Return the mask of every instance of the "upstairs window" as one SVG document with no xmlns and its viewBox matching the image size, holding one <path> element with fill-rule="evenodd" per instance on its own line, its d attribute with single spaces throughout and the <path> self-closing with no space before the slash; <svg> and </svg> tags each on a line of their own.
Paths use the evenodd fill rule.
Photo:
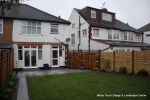
<svg viewBox="0 0 150 100">
<path fill-rule="evenodd" d="M 75 34 L 71 34 L 71 44 L 74 45 L 75 45 Z"/>
<path fill-rule="evenodd" d="M 125 32 L 124 35 L 124 40 L 127 40 L 127 32 Z"/>
<path fill-rule="evenodd" d="M 107 21 L 108 21 L 112 22 L 112 15 L 108 13 L 102 13 L 102 20 Z"/>
<path fill-rule="evenodd" d="M 57 28 L 59 28 L 59 24 L 51 24 L 51 33 L 55 33 L 53 34 L 58 33 L 59 33 L 59 29 Z"/>
<path fill-rule="evenodd" d="M 113 40 L 111 39 L 118 40 L 119 40 L 119 36 L 120 32 L 116 30 L 109 30 L 108 33 L 108 39 Z"/>
<path fill-rule="evenodd" d="M 87 36 L 87 32 L 86 29 L 84 30 L 82 30 L 82 35 L 83 37 Z"/>
<path fill-rule="evenodd" d="M 112 30 L 108 30 L 108 39 L 112 39 Z"/>
<path fill-rule="evenodd" d="M 96 18 L 96 11 L 95 10 L 91 10 L 91 18 Z"/>
<path fill-rule="evenodd" d="M 133 41 L 133 34 L 134 33 L 130 32 L 128 34 L 128 39 L 129 41 Z"/>
<path fill-rule="evenodd" d="M 113 39 L 118 40 L 119 40 L 119 32 L 117 31 L 113 31 Z"/>
<path fill-rule="evenodd" d="M 3 34 L 3 19 L 0 19 L 0 34 Z"/>
<path fill-rule="evenodd" d="M 41 22 L 33 21 L 23 21 L 22 24 L 22 34 L 41 34 Z"/>
<path fill-rule="evenodd" d="M 99 35 L 99 29 L 93 29 L 93 36 L 94 36 L 98 37 Z"/>
</svg>

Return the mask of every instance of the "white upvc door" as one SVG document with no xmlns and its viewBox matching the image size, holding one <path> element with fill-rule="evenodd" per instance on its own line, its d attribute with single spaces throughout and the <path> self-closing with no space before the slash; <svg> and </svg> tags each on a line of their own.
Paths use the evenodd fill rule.
<svg viewBox="0 0 150 100">
<path fill-rule="evenodd" d="M 55 46 L 56 47 L 52 47 L 52 67 L 59 67 L 59 47 Z"/>
<path fill-rule="evenodd" d="M 24 49 L 24 55 L 23 53 L 24 59 L 24 68 L 36 68 L 37 66 L 37 50 L 33 48 L 26 48 L 28 49 Z"/>
</svg>

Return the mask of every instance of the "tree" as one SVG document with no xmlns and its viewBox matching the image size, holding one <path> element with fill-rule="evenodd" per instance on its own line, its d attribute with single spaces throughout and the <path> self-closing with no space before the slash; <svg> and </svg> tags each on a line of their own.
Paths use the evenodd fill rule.
<svg viewBox="0 0 150 100">
<path fill-rule="evenodd" d="M 4 10 L 7 9 L 11 9 L 11 7 L 16 5 L 20 3 L 19 2 L 25 1 L 23 0 L 0 0 L 0 6 L 2 15 L 4 15 Z"/>
</svg>

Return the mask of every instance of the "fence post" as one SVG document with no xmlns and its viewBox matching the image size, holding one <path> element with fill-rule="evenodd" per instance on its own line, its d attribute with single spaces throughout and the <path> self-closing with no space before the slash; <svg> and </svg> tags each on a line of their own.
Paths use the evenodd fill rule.
<svg viewBox="0 0 150 100">
<path fill-rule="evenodd" d="M 99 55 L 99 70 L 101 67 L 101 50 L 98 51 Z"/>
<path fill-rule="evenodd" d="M 84 67 L 83 66 L 82 61 L 83 63 L 82 54 L 82 50 L 80 51 L 81 53 L 81 57 L 80 64 L 80 68 Z"/>
<path fill-rule="evenodd" d="M 115 54 L 116 54 L 114 50 L 113 52 L 113 70 L 115 73 Z"/>
<path fill-rule="evenodd" d="M 132 50 L 132 74 L 134 74 L 134 50 Z"/>
</svg>

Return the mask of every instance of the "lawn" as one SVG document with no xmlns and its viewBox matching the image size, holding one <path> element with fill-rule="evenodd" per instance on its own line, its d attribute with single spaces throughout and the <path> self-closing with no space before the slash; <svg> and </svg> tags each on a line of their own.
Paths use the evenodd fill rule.
<svg viewBox="0 0 150 100">
<path fill-rule="evenodd" d="M 29 87 L 29 91 L 31 99 L 32 100 L 107 100 L 109 99 L 114 100 L 118 99 L 125 100 L 150 100 L 150 78 L 148 77 L 142 77 L 127 75 L 113 73 L 97 72 L 86 72 L 82 73 L 76 73 L 60 75 L 40 76 L 29 77 L 27 78 Z M 134 94 L 138 96 L 138 97 L 128 97 L 130 93 L 133 96 L 133 94 Z M 148 96 L 146 97 L 139 97 L 140 95 L 137 94 L 145 94 Z M 112 97 L 116 95 L 113 94 L 124 95 L 121 97 Z M 100 98 L 97 94 L 101 95 Z"/>
</svg>

